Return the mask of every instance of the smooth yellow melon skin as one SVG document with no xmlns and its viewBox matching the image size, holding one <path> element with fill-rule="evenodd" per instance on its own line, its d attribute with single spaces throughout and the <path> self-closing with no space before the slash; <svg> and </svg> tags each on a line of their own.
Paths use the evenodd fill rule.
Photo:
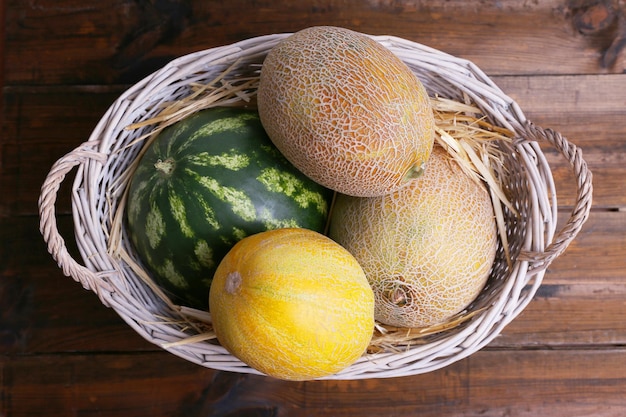
<svg viewBox="0 0 626 417">
<path fill-rule="evenodd" d="M 318 183 L 344 194 L 358 196 L 377 196 L 387 194 L 398 189 L 424 169 L 434 142 L 434 116 L 428 95 L 422 83 L 400 59 L 387 48 L 363 34 L 342 28 L 327 26 L 316 26 L 299 31 L 285 39 L 271 49 L 263 63 L 258 90 L 258 109 L 263 126 L 274 143 L 292 164 Z"/>
<path fill-rule="evenodd" d="M 469 178 L 441 147 L 435 146 L 428 168 L 422 177 L 413 181 L 406 187 L 390 195 L 373 198 L 358 198 L 339 195 L 331 216 L 330 236 L 350 251 L 362 265 L 375 294 L 375 318 L 382 323 L 400 327 L 427 327 L 444 322 L 468 306 L 484 287 L 494 261 L 498 243 L 497 230 L 491 199 L 485 187 Z"/>
<path fill-rule="evenodd" d="M 264 232 L 247 237 L 236 244 L 221 262 L 215 274 L 209 294 L 213 324 L 219 342 L 234 356 L 259 371 L 273 377 L 288 380 L 308 380 L 334 374 L 355 362 L 366 350 L 374 331 L 374 296 L 362 269 L 352 255 L 338 244 L 322 234 L 306 229 L 287 228 Z"/>
</svg>

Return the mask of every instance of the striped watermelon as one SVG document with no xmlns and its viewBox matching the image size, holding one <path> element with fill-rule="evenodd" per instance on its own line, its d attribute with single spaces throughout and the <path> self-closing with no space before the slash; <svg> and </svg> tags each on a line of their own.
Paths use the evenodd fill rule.
<svg viewBox="0 0 626 417">
<path fill-rule="evenodd" d="M 130 184 L 127 208 L 128 232 L 137 252 L 157 283 L 168 292 L 175 303 L 207 310 L 210 284 L 215 270 L 223 257 L 234 244 L 246 236 L 266 230 L 287 227 L 300 227 L 322 232 L 325 228 L 332 192 L 307 178 L 292 166 L 273 145 L 263 128 L 256 111 L 232 108 L 211 108 L 197 113 L 163 130 L 155 139 L 139 162 Z"/>
</svg>

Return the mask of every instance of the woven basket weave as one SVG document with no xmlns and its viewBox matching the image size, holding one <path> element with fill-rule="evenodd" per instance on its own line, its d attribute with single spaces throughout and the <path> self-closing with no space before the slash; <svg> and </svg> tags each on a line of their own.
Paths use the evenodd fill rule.
<svg viewBox="0 0 626 417">
<path fill-rule="evenodd" d="M 112 221 L 129 179 L 124 173 L 140 152 L 146 129 L 128 130 L 127 126 L 154 117 L 158 112 L 162 103 L 180 99 L 190 94 L 191 83 L 207 83 L 233 65 L 239 74 L 249 74 L 258 70 L 265 56 L 274 45 L 289 34 L 278 34 L 254 38 L 230 45 L 202 51 L 178 58 L 132 87 L 117 99 L 102 118 L 87 141 L 57 161 L 44 181 L 39 202 L 41 231 L 52 255 L 64 273 L 98 295 L 102 303 L 112 308 L 145 339 L 185 359 L 209 368 L 247 373 L 258 373 L 232 356 L 214 341 L 193 341 L 194 330 L 180 321 L 180 312 L 163 301 L 111 247 L 121 245 L 131 256 L 135 256 L 127 235 L 111 231 Z M 562 253 L 579 232 L 589 213 L 592 193 L 591 174 L 579 150 L 558 133 L 540 128 L 528 122 L 517 104 L 503 93 L 483 72 L 472 63 L 410 41 L 390 36 L 374 36 L 376 40 L 398 55 L 420 78 L 430 94 L 461 101 L 469 100 L 481 109 L 491 123 L 512 130 L 516 136 L 513 144 L 507 144 L 505 164 L 510 172 L 505 189 L 520 216 L 505 212 L 512 267 L 507 264 L 501 247 L 486 288 L 468 310 L 473 316 L 460 325 L 443 331 L 412 346 L 365 355 L 353 365 L 328 379 L 353 379 L 394 377 L 418 374 L 436 370 L 470 355 L 492 341 L 529 303 L 540 285 L 546 269 L 554 259 Z M 577 184 L 577 198 L 569 220 L 556 232 L 557 206 L 552 173 L 540 148 L 540 143 L 555 147 L 570 165 Z M 58 190 L 65 176 L 77 167 L 72 190 L 72 202 L 76 242 L 83 260 L 73 259 L 57 229 L 55 207 Z"/>
</svg>

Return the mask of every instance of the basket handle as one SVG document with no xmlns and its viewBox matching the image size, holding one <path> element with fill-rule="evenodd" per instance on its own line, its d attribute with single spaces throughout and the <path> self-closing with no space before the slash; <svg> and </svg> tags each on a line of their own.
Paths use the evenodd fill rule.
<svg viewBox="0 0 626 417">
<path fill-rule="evenodd" d="M 67 175 L 74 167 L 92 160 L 102 163 L 106 162 L 107 156 L 97 151 L 98 141 L 87 141 L 55 162 L 42 185 L 41 192 L 38 202 L 40 219 L 40 231 L 46 241 L 48 250 L 66 276 L 70 276 L 76 281 L 81 283 L 83 287 L 96 293 L 104 304 L 109 305 L 103 298 L 100 290 L 114 291 L 111 287 L 103 281 L 98 279 L 98 275 L 84 266 L 75 261 L 69 253 L 64 240 L 61 236 L 57 227 L 55 205 L 60 185 Z"/>
<path fill-rule="evenodd" d="M 550 129 L 543 129 L 528 121 L 525 126 L 526 136 L 537 141 L 544 141 L 554 146 L 568 162 L 577 181 L 577 196 L 575 204 L 566 223 L 543 252 L 527 252 L 523 253 L 523 259 L 533 262 L 532 269 L 546 269 L 552 261 L 564 252 L 577 235 L 588 218 L 592 204 L 592 174 L 582 156 L 582 150 L 571 143 L 559 133 Z"/>
</svg>

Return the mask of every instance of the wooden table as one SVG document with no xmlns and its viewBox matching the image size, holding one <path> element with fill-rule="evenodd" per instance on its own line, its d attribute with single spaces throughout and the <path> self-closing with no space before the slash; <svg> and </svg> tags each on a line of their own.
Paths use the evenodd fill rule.
<svg viewBox="0 0 626 417">
<path fill-rule="evenodd" d="M 0 10 L 5 29 L 0 40 L 2 81 L 0 161 L 0 417 L 100 415 L 111 416 L 409 416 L 622 416 L 626 410 L 626 187 L 626 54 L 620 50 L 619 38 L 626 36 L 625 2 L 607 1 L 614 9 L 586 5 L 584 0 L 556 0 L 485 2 L 480 0 L 424 1 L 369 0 L 243 1 L 208 2 L 185 0 L 141 1 L 97 0 L 7 0 Z M 194 51 L 268 33 L 287 32 L 318 24 L 338 25 L 373 34 L 390 34 L 413 40 L 473 61 L 516 101 L 535 124 L 555 129 L 581 148 L 594 174 L 594 206 L 590 218 L 574 243 L 548 270 L 541 288 L 526 310 L 487 347 L 467 358 L 433 373 L 400 378 L 345 381 L 284 382 L 268 378 L 210 370 L 188 363 L 143 340 L 112 311 L 71 279 L 64 276 L 48 254 L 38 230 L 37 201 L 40 185 L 53 162 L 85 140 L 109 105 L 126 88 L 175 57 Z M 574 199 L 574 179 L 559 156 L 548 153 L 558 187 L 561 216 L 566 219 Z M 62 189 L 58 220 L 62 234 L 72 240 L 72 222 L 67 190 Z"/>
</svg>

